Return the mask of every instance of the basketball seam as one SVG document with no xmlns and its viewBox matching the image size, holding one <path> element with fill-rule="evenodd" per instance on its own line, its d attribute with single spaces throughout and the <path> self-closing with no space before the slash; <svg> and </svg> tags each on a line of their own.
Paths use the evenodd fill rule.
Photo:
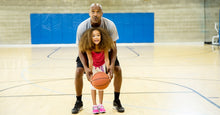
<svg viewBox="0 0 220 115">
<path fill-rule="evenodd" d="M 110 83 L 108 81 L 106 82 L 101 85 L 94 85 L 93 83 L 93 86 L 103 86 L 107 84 L 107 83 Z M 110 84 L 108 84 L 108 85 L 109 85 Z"/>
</svg>

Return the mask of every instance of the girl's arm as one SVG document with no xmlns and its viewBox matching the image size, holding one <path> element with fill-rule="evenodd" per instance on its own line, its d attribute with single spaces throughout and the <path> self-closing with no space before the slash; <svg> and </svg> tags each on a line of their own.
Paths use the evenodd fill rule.
<svg viewBox="0 0 220 115">
<path fill-rule="evenodd" d="M 91 72 L 93 68 L 93 61 L 91 51 L 86 51 L 86 52 L 88 59 L 89 65 L 88 66 Z M 92 72 L 87 74 L 86 72 L 87 77 L 88 81 L 91 81 L 91 77 L 93 73 Z"/>
</svg>

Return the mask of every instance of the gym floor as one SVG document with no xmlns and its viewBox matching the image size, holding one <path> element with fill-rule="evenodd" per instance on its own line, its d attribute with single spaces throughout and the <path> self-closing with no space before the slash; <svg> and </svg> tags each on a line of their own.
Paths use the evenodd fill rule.
<svg viewBox="0 0 220 115">
<path fill-rule="evenodd" d="M 104 105 L 106 109 L 106 115 L 118 114 L 133 115 L 141 114 L 156 115 L 220 115 L 220 51 L 219 46 L 206 45 L 202 44 L 143 44 L 141 45 L 124 45 L 118 46 L 118 57 L 122 69 L 123 79 L 120 98 L 125 109 L 125 113 L 119 113 L 113 109 L 112 103 L 114 96 L 113 83 L 105 90 L 104 99 Z M 17 46 L 13 47 L 7 46 L 0 46 L 0 115 L 71 115 L 71 110 L 74 106 L 75 100 L 75 90 L 74 81 L 76 65 L 75 60 L 77 56 L 77 47 L 73 46 Z M 92 101 L 90 93 L 90 85 L 84 74 L 83 97 L 82 99 L 84 104 L 83 109 L 78 115 L 92 114 Z"/>
</svg>

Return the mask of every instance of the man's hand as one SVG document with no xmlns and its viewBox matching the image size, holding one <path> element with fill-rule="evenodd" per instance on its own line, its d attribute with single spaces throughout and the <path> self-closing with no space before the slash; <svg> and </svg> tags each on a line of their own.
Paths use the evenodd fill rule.
<svg viewBox="0 0 220 115">
<path fill-rule="evenodd" d="M 87 76 L 87 80 L 91 82 L 91 77 L 93 74 L 92 70 L 89 68 L 85 68 L 86 76 Z"/>
<path fill-rule="evenodd" d="M 111 80 L 113 78 L 114 68 L 114 66 L 109 66 L 109 68 L 107 68 L 107 72 Z"/>
</svg>

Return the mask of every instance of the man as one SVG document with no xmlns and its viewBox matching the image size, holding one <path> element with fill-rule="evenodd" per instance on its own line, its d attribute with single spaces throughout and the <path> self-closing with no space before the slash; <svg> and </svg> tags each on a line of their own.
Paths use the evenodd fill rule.
<svg viewBox="0 0 220 115">
<path fill-rule="evenodd" d="M 87 19 L 80 24 L 77 29 L 77 33 L 76 44 L 80 43 L 79 42 L 79 40 L 84 32 L 88 29 L 92 27 L 101 27 L 107 30 L 108 31 L 116 46 L 116 40 L 119 39 L 117 30 L 115 24 L 111 21 L 110 20 L 103 17 L 102 16 L 103 14 L 101 5 L 96 3 L 92 3 L 94 4 L 91 4 L 89 14 L 90 18 Z M 82 108 L 83 104 L 82 99 L 81 101 L 82 96 L 83 80 L 82 78 L 84 71 L 88 77 L 92 73 L 90 69 L 89 70 L 87 62 L 88 60 L 86 54 L 79 51 L 79 56 L 78 56 L 76 61 L 77 63 L 77 67 L 75 77 L 75 81 L 76 97 L 77 99 L 74 108 L 72 109 L 72 113 L 74 114 L 78 113 L 81 108 Z M 121 70 L 117 57 L 116 58 L 117 52 L 117 48 L 114 49 L 116 50 L 111 50 L 109 56 L 111 64 L 110 63 L 110 68 L 108 71 L 112 76 L 113 72 L 115 76 L 114 81 L 114 98 L 113 105 L 119 113 L 120 112 L 124 112 L 124 109 L 121 104 L 119 99 L 120 91 L 122 80 L 122 75 Z"/>
</svg>

